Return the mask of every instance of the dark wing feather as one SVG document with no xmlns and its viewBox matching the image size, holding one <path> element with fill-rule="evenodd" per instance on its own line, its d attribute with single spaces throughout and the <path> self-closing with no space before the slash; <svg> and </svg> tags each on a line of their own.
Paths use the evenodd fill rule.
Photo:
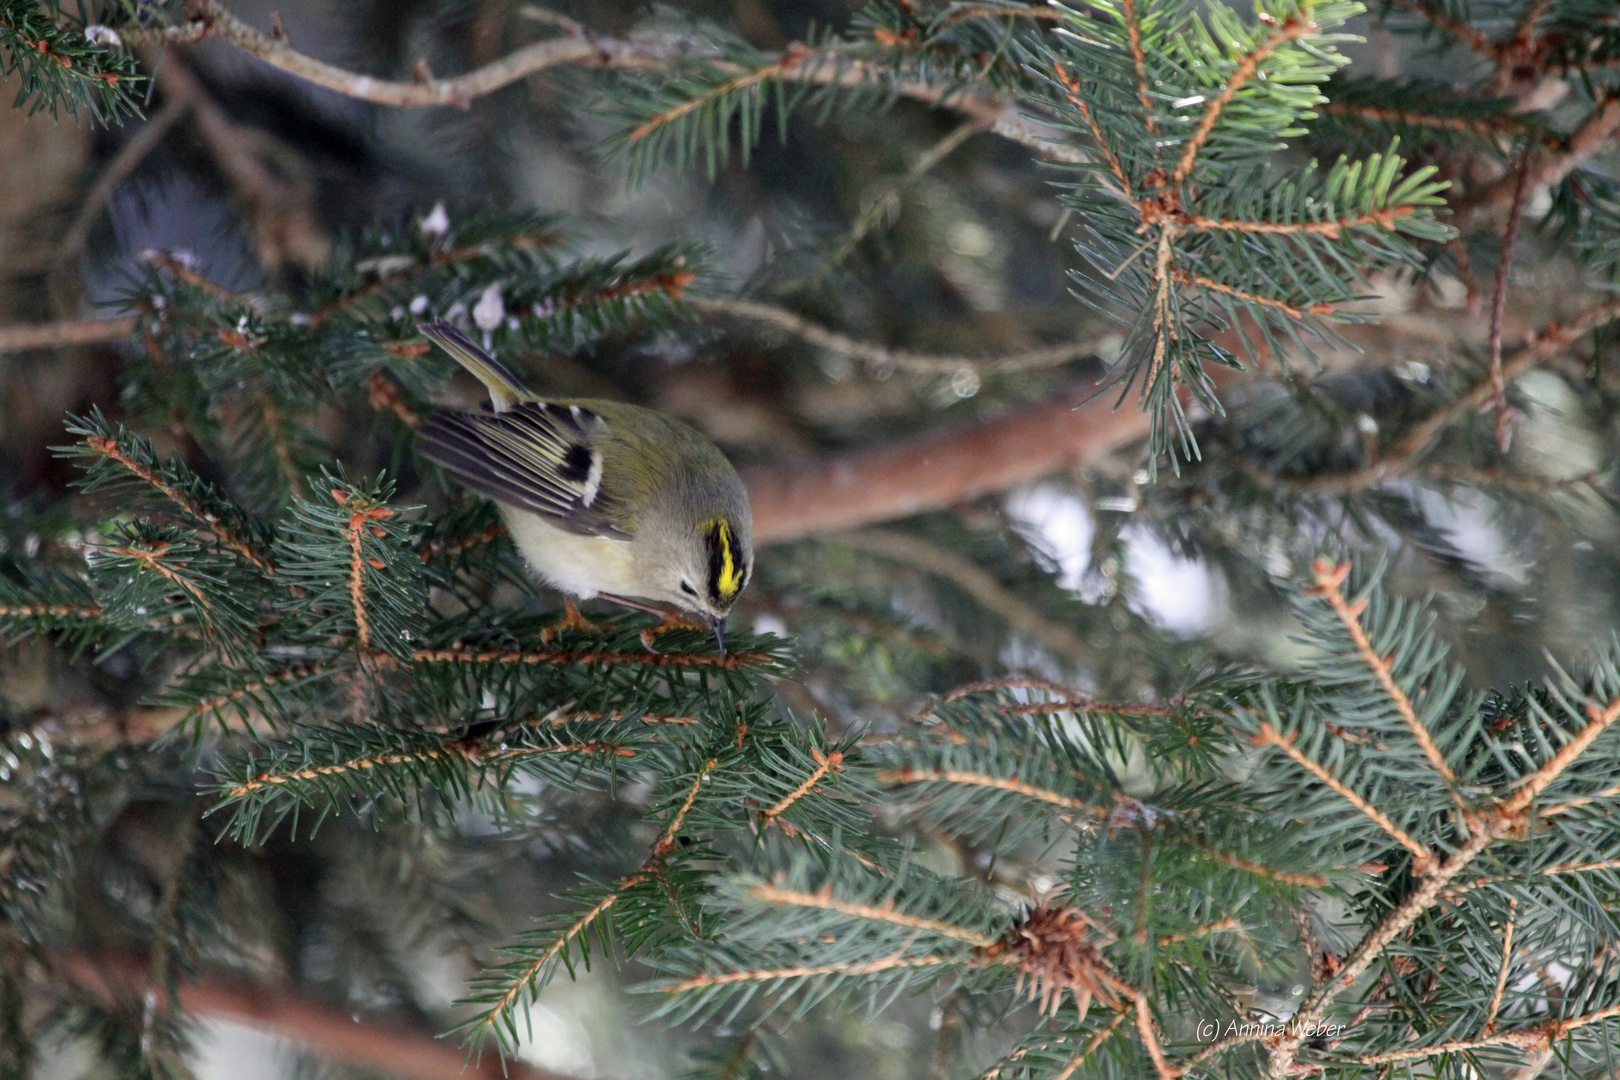
<svg viewBox="0 0 1620 1080">
<path fill-rule="evenodd" d="M 500 413 L 441 412 L 433 415 L 417 430 L 418 449 L 424 457 L 444 468 L 467 488 L 498 501 L 540 514 L 556 525 L 578 534 L 627 539 L 629 535 L 610 522 L 614 496 L 602 485 L 602 452 L 598 441 L 606 422 L 587 408 L 541 402 L 524 402 Z"/>
</svg>

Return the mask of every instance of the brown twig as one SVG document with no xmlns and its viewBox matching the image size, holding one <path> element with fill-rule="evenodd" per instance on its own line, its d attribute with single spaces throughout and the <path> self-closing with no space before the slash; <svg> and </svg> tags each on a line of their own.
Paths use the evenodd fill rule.
<svg viewBox="0 0 1620 1080">
<path fill-rule="evenodd" d="M 262 773 L 229 790 L 228 795 L 236 799 L 268 787 L 357 772 L 363 772 L 395 765 L 458 758 L 480 765 L 522 761 L 553 754 L 571 753 L 634 756 L 635 750 L 605 742 L 593 742 L 534 747 L 493 748 L 469 743 L 458 735 L 439 745 L 419 750 L 374 754 L 318 766 L 312 766 L 284 773 Z"/>
<path fill-rule="evenodd" d="M 1517 180 L 1510 214 L 1500 252 L 1495 278 L 1495 287 L 1489 327 L 1488 351 L 1496 440 L 1502 453 L 1507 453 L 1511 438 L 1511 414 L 1507 396 L 1507 385 L 1502 368 L 1502 324 L 1505 308 L 1510 270 L 1522 217 L 1528 174 L 1528 160 L 1521 156 L 1517 169 Z"/>
<path fill-rule="evenodd" d="M 159 543 L 150 548 L 127 546 L 109 546 L 105 550 L 111 553 L 134 559 L 148 569 L 160 575 L 184 593 L 190 596 L 206 610 L 213 610 L 213 605 L 200 587 L 160 560 L 171 546 L 166 543 Z"/>
<path fill-rule="evenodd" d="M 1387 915 L 1357 943 L 1336 975 L 1312 991 L 1301 1004 L 1290 1031 L 1271 1046 L 1268 1075 L 1272 1080 L 1284 1080 L 1291 1076 L 1295 1056 L 1304 1040 L 1304 1033 L 1318 1026 L 1326 1010 L 1342 991 L 1350 987 L 1392 941 L 1435 903 L 1449 882 L 1477 857 L 1497 837 L 1497 830 L 1476 825 L 1468 842 L 1434 865 L 1402 903 Z"/>
<path fill-rule="evenodd" d="M 659 988 L 669 993 L 680 993 L 713 986 L 749 981 L 774 981 L 793 978 L 808 978 L 826 975 L 862 976 L 895 969 L 937 966 L 961 962 L 958 957 L 946 956 L 907 957 L 902 954 L 871 961 L 855 961 L 825 965 L 701 974 L 666 984 Z"/>
<path fill-rule="evenodd" d="M 363 542 L 367 531 L 376 531 L 381 536 L 380 528 L 371 523 L 391 517 L 396 513 L 386 506 L 357 505 L 351 512 L 346 527 L 351 553 L 348 588 L 355 621 L 358 648 L 362 656 L 371 653 L 371 628 L 365 605 L 365 566 L 370 565 L 379 570 L 383 568 L 381 561 L 363 556 Z M 354 493 L 339 489 L 332 491 L 333 498 L 341 505 L 358 498 Z"/>
<path fill-rule="evenodd" d="M 1559 147 L 1538 149 L 1527 153 L 1524 167 L 1525 183 L 1531 191 L 1561 182 L 1584 163 L 1610 146 L 1620 129 L 1620 95 L 1613 95 L 1604 99 Z M 1453 216 L 1450 223 L 1461 232 L 1467 232 L 1485 215 L 1511 205 L 1520 182 L 1519 177 L 1510 173 L 1473 191 L 1452 204 Z"/>
<path fill-rule="evenodd" d="M 1508 916 L 1503 929 L 1503 940 L 1499 970 L 1493 993 L 1481 1031 L 1482 1037 L 1489 1037 L 1495 1033 L 1496 1020 L 1505 991 L 1511 966 L 1514 926 L 1517 907 L 1517 898 L 1510 898 Z"/>
<path fill-rule="evenodd" d="M 712 667 L 737 668 L 765 663 L 771 659 L 768 654 L 755 651 L 728 652 L 724 657 L 708 654 L 661 652 L 628 652 L 600 649 L 572 649 L 560 648 L 533 650 L 495 649 L 471 649 L 455 647 L 438 649 L 420 649 L 413 652 L 411 659 L 419 663 L 516 664 L 573 664 L 613 666 L 692 667 Z"/>
<path fill-rule="evenodd" d="M 86 446 L 122 466 L 132 474 L 155 489 L 189 516 L 202 522 L 221 544 L 257 567 L 267 575 L 275 575 L 275 565 L 269 558 L 256 551 L 248 541 L 227 527 L 217 516 L 168 483 L 149 466 L 125 453 L 118 445 L 116 440 L 99 436 L 91 436 L 86 439 Z"/>
<path fill-rule="evenodd" d="M 1321 875 L 1281 870 L 1213 847 L 1203 846 L 1203 850 L 1208 857 L 1233 867 L 1259 876 L 1291 885 L 1315 888 L 1326 888 L 1331 882 Z"/>
<path fill-rule="evenodd" d="M 1591 702 L 1587 706 L 1589 722 L 1547 762 L 1520 783 L 1512 797 L 1502 804 L 1501 812 L 1509 816 L 1523 814 L 1541 793 L 1552 783 L 1602 734 L 1620 718 L 1620 696 L 1601 706 Z"/>
<path fill-rule="evenodd" d="M 1157 128 L 1149 86 L 1149 79 L 1141 37 L 1140 20 L 1137 15 L 1135 0 L 1122 0 L 1120 14 L 1126 30 L 1137 82 L 1138 99 L 1143 111 L 1144 126 L 1150 135 L 1156 135 Z"/>
<path fill-rule="evenodd" d="M 1248 292 L 1205 276 L 1192 274 L 1176 266 L 1170 270 L 1171 277 L 1181 284 L 1199 287 L 1233 297 L 1246 303 L 1275 308 L 1296 319 L 1302 319 L 1306 314 L 1317 315 L 1329 315 L 1335 310 L 1334 305 L 1329 303 L 1311 303 L 1302 308 L 1291 305 L 1284 301 Z"/>
</svg>

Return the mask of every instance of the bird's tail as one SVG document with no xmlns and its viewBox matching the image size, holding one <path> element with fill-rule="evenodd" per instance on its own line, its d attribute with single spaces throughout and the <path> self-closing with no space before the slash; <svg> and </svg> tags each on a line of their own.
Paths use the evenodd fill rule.
<svg viewBox="0 0 1620 1080">
<path fill-rule="evenodd" d="M 418 326 L 419 332 L 443 348 L 488 389 L 496 412 L 500 412 L 530 398 L 530 394 L 511 372 L 450 323 L 441 320 Z"/>
</svg>

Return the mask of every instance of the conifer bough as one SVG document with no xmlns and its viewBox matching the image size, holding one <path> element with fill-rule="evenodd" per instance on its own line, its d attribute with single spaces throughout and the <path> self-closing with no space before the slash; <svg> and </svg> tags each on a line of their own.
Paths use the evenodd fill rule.
<svg viewBox="0 0 1620 1080">
<path fill-rule="evenodd" d="M 474 833 L 588 836 L 596 859 L 563 903 L 491 951 L 453 1018 L 470 1049 L 515 1053 L 550 979 L 607 955 L 644 959 L 662 1016 L 733 1030 L 714 1072 L 754 1071 L 789 1024 L 831 1004 L 938 994 L 942 1030 L 997 1024 L 1014 1046 L 981 1075 L 1034 1080 L 1098 1076 L 1496 1075 L 1597 1058 L 1620 1031 L 1620 976 L 1611 957 L 1620 836 L 1615 827 L 1620 641 L 1538 685 L 1472 692 L 1428 608 L 1385 586 L 1380 566 L 1339 554 L 1307 560 L 1289 595 L 1305 648 L 1293 668 L 1144 677 L 1158 695 L 1112 698 L 1051 680 L 991 677 L 936 696 L 883 730 L 792 715 L 767 691 L 800 663 L 849 672 L 862 645 L 746 637 L 722 660 L 700 635 L 617 613 L 560 625 L 482 502 L 457 502 L 409 453 L 410 428 L 445 394 L 448 371 L 414 334 L 420 320 L 469 316 L 497 349 L 576 351 L 616 335 L 678 326 L 716 285 L 694 244 L 610 257 L 573 254 L 553 218 L 429 216 L 353 235 L 299 293 L 234 294 L 181 257 L 154 255 L 131 291 L 118 420 L 93 411 L 69 424 L 89 517 L 31 513 L 0 544 L 0 630 L 143 673 L 140 733 L 168 725 L 160 745 L 88 734 L 67 710 L 6 719 L 0 817 L 0 1016 L 9 1068 L 38 1037 L 83 1032 L 106 1057 L 159 1073 L 188 1045 L 165 989 L 210 964 L 273 952 L 227 896 L 265 851 L 329 830 L 367 840 L 417 882 Z M 1109 377 L 1144 406 L 1098 445 L 1148 436 L 1140 500 L 1183 498 L 1173 522 L 1253 508 L 1358 525 L 1400 500 L 1393 480 L 1492 479 L 1512 463 L 1469 420 L 1523 374 L 1598 335 L 1620 308 L 1602 299 L 1504 349 L 1499 317 L 1491 372 L 1453 372 L 1387 433 L 1290 371 L 1199 432 L 1217 451 L 1198 464 L 1191 407 L 1219 414 L 1214 369 L 1251 359 L 1274 370 L 1358 319 L 1373 282 L 1428 268 L 1463 242 L 1443 215 L 1472 232 L 1548 188 L 1544 221 L 1594 281 L 1614 272 L 1620 189 L 1597 167 L 1616 134 L 1616 40 L 1594 0 L 1512 3 L 1507 34 L 1447 0 L 1395 4 L 1481 59 L 1470 91 L 1414 103 L 1410 89 L 1337 78 L 1350 3 L 1265 2 L 1251 18 L 1171 0 L 1103 0 L 1083 6 L 878 3 L 842 31 L 771 51 L 710 28 L 632 46 L 555 17 L 560 33 L 463 77 L 390 83 L 320 63 L 207 0 L 176 10 L 115 4 L 83 26 L 49 5 L 3 0 L 0 49 L 33 104 L 113 118 L 135 105 L 133 45 L 219 38 L 329 88 L 384 105 L 463 104 L 552 66 L 598 70 L 630 175 L 748 160 L 768 121 L 912 101 L 963 113 L 1048 160 L 1079 225 L 1074 291 L 1119 326 L 1124 348 Z M 69 887 L 134 778 L 206 810 L 134 919 L 151 940 L 147 1002 L 85 1001 L 55 963 L 74 926 Z M 975 429 L 974 466 L 924 489 L 933 436 L 804 470 L 892 473 L 916 510 L 991 491 L 1073 460 L 1051 450 L 1112 401 L 1069 417 L 1067 401 Z M 984 568 L 922 535 L 931 527 L 972 549 L 936 519 L 917 532 L 783 554 L 782 590 L 808 565 L 863 591 L 838 552 L 882 550 L 895 562 L 982 602 L 1021 564 Z M 391 469 L 345 465 L 318 419 L 327 408 L 370 417 Z M 1076 608 L 1013 598 L 1052 651 L 1081 666 L 1097 645 L 1066 624 Z M 1556 115 L 1519 107 L 1542 80 L 1567 80 L 1569 104 Z M 1123 656 L 1145 639 L 1105 596 L 1108 647 Z M 897 497 L 875 509 L 847 503 L 815 527 L 861 524 L 902 507 Z M 903 666 L 893 640 L 861 673 L 892 689 Z M 937 688 L 964 671 L 954 658 L 901 671 Z M 465 914 L 438 893 L 422 902 L 443 924 Z M 913 610 L 898 587 L 863 617 Z M 1145 482 L 1168 453 L 1187 478 Z M 82 341 L 90 330 L 62 328 L 26 343 Z M 761 523 L 781 512 L 759 485 Z"/>
</svg>

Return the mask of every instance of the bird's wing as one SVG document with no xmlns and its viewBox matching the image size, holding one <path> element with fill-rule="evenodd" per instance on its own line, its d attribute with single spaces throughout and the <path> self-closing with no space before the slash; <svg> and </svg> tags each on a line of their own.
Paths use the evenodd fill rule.
<svg viewBox="0 0 1620 1080">
<path fill-rule="evenodd" d="M 604 489 L 602 438 L 608 423 L 598 414 L 582 406 L 527 401 L 499 413 L 437 412 L 417 430 L 418 447 L 423 456 L 444 468 L 468 488 L 497 501 L 540 514 L 552 523 L 574 533 L 629 540 L 629 534 L 613 524 L 616 502 L 611 483 Z"/>
</svg>

